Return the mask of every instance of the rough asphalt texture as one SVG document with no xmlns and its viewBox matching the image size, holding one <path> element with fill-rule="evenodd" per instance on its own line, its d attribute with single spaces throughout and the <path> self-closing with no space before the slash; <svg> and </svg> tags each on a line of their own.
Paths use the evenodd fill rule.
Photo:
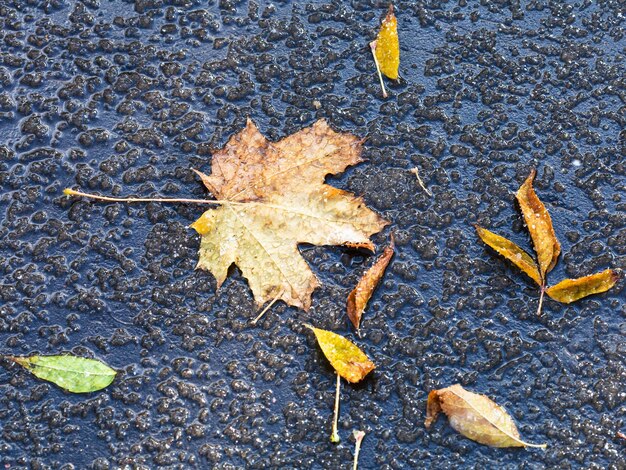
<svg viewBox="0 0 626 470">
<path fill-rule="evenodd" d="M 6 362 L 0 374 L 0 463 L 6 468 L 350 468 L 353 449 L 352 429 L 366 430 L 360 468 L 626 468 L 626 442 L 615 435 L 626 430 L 626 315 L 623 280 L 610 292 L 566 306 L 547 300 L 543 317 L 535 317 L 538 294 L 531 282 L 478 241 L 471 225 L 477 222 L 531 249 L 512 195 L 533 166 L 538 168 L 537 191 L 551 212 L 564 252 L 549 281 L 584 275 L 610 267 L 626 268 L 626 157 L 625 9 L 621 1 L 420 1 L 396 3 L 401 39 L 401 81 L 389 85 L 390 97 L 383 101 L 367 43 L 374 38 L 387 2 L 286 2 L 159 0 L 116 1 L 102 0 L 0 0 L 0 269 L 0 353 L 8 355 L 67 352 L 100 358 L 122 372 L 112 386 L 97 394 L 71 395 Z M 248 287 L 236 270 L 218 293 L 212 275 L 194 270 L 199 239 L 187 226 L 205 209 L 195 205 L 106 204 L 62 197 L 64 186 L 111 195 L 207 196 L 190 166 L 210 171 L 211 152 L 243 127 L 248 115 L 270 139 L 278 139 L 325 117 L 335 129 L 367 137 L 366 162 L 328 181 L 365 197 L 368 204 L 393 222 L 398 253 L 364 316 L 361 338 L 356 338 L 345 314 L 345 299 L 373 257 L 336 247 L 302 247 L 302 252 L 323 283 L 308 314 L 279 304 L 256 327 L 248 323 L 256 314 Z M 493 449 L 476 444 L 454 432 L 443 417 L 427 432 L 423 426 L 427 391 L 456 383 L 490 396 L 511 411 L 527 441 L 549 443 L 548 450 Z M 335 376 L 302 321 L 353 337 L 379 368 L 358 386 L 343 385 L 339 446 L 329 443 Z M 409 170 L 416 166 L 433 196 L 427 196 Z M 388 239 L 388 230 L 374 238 L 380 249 Z"/>
</svg>

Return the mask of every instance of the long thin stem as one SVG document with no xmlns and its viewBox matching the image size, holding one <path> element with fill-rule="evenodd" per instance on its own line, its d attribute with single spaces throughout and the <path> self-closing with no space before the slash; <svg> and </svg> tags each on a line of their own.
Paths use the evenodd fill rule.
<svg viewBox="0 0 626 470">
<path fill-rule="evenodd" d="M 365 435 L 365 432 L 360 430 L 354 430 L 353 434 L 355 438 L 355 450 L 354 457 L 353 470 L 358 470 L 358 460 L 362 441 Z"/>
<path fill-rule="evenodd" d="M 339 374 L 337 374 L 336 393 L 335 402 L 333 423 L 332 428 L 332 432 L 330 440 L 334 443 L 340 443 L 340 438 L 338 434 L 337 428 L 339 411 L 340 389 L 340 382 L 341 378 Z"/>
<path fill-rule="evenodd" d="M 372 41 L 371 43 L 370 41 L 370 46 L 373 56 L 381 86 L 384 99 L 388 97 L 381 72 L 379 63 L 377 59 L 376 54 L 377 41 Z"/>
<path fill-rule="evenodd" d="M 544 283 L 541 287 L 541 290 L 539 302 L 537 311 L 537 315 L 540 316 L 541 314 L 545 290 L 545 285 Z"/>
<path fill-rule="evenodd" d="M 175 203 L 213 204 L 221 205 L 226 204 L 234 204 L 230 201 L 226 201 L 202 199 L 171 198 L 121 198 L 97 195 L 78 191 L 68 188 L 63 191 L 65 195 L 72 196 L 77 196 L 84 197 L 96 200 L 111 202 L 123 202 L 127 203 L 148 202 Z"/>
<path fill-rule="evenodd" d="M 273 299 L 270 302 L 259 314 L 251 323 L 255 325 L 269 309 L 273 306 L 275 302 L 279 300 L 279 299 L 282 295 L 284 291 L 281 290 L 279 294 Z"/>
</svg>

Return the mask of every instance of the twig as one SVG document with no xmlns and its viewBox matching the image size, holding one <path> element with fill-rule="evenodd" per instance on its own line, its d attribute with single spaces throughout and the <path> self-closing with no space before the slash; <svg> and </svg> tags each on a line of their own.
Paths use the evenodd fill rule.
<svg viewBox="0 0 626 470">
<path fill-rule="evenodd" d="M 265 313 L 273 306 L 275 302 L 279 300 L 282 295 L 284 291 L 281 290 L 279 294 L 273 299 L 270 302 L 261 312 L 251 323 L 254 325 L 258 322 Z"/>
<path fill-rule="evenodd" d="M 365 432 L 360 430 L 354 430 L 353 435 L 355 439 L 355 448 L 354 457 L 353 470 L 357 470 L 358 468 L 358 460 L 362 441 L 365 435 Z"/>
<path fill-rule="evenodd" d="M 416 176 L 418 183 L 423 190 L 430 196 L 432 196 L 432 194 L 429 190 L 425 185 L 421 178 L 419 172 L 419 168 L 415 167 L 409 170 Z"/>
<path fill-rule="evenodd" d="M 381 86 L 384 99 L 388 97 L 388 95 L 385 88 L 383 79 L 378 60 L 377 61 L 376 53 L 377 41 L 375 40 L 369 43 L 372 52 L 377 71 Z"/>
<path fill-rule="evenodd" d="M 339 374 L 337 374 L 336 395 L 335 400 L 334 415 L 332 428 L 332 432 L 330 440 L 334 443 L 340 443 L 340 438 L 338 434 L 337 427 L 339 411 L 340 389 L 340 382 L 341 378 Z"/>
</svg>

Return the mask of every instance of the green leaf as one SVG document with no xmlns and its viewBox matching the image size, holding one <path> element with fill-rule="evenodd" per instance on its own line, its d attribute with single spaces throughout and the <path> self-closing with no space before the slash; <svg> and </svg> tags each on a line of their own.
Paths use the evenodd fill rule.
<svg viewBox="0 0 626 470">
<path fill-rule="evenodd" d="M 68 355 L 51 356 L 9 357 L 9 359 L 19 364 L 41 379 L 51 382 L 68 391 L 75 393 L 84 393 L 96 391 L 104 388 L 111 384 L 116 375 L 116 371 L 100 361 L 91 359 Z"/>
</svg>

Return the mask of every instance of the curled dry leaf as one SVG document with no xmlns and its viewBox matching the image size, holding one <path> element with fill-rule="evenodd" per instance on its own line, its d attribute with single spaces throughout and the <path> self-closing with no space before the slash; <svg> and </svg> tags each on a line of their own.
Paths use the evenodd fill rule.
<svg viewBox="0 0 626 470">
<path fill-rule="evenodd" d="M 391 234 L 390 246 L 386 247 L 383 253 L 361 278 L 355 288 L 349 295 L 347 301 L 347 313 L 349 318 L 357 330 L 359 327 L 363 312 L 376 287 L 383 275 L 394 253 L 395 244 L 393 234 Z"/>
<path fill-rule="evenodd" d="M 68 391 L 75 393 L 84 393 L 96 391 L 104 388 L 111 384 L 116 375 L 116 371 L 100 361 L 96 360 L 68 355 L 51 356 L 9 357 L 7 358 L 27 369 L 38 378 L 51 382 Z"/>
<path fill-rule="evenodd" d="M 438 390 L 431 391 L 428 397 L 425 427 L 430 427 L 442 410 L 447 415 L 451 426 L 462 435 L 479 443 L 495 447 L 536 447 L 545 448 L 547 444 L 531 444 L 521 440 L 519 433 L 513 420 L 502 407 L 498 405 L 486 396 L 467 391 L 459 383 L 452 386 Z"/>
<path fill-rule="evenodd" d="M 220 208 L 207 210 L 192 226 L 201 236 L 200 253 L 198 267 L 210 271 L 215 277 L 219 287 L 223 283 L 232 264 L 236 264 L 247 279 L 257 304 L 261 305 L 277 297 L 288 304 L 307 310 L 310 306 L 312 292 L 320 283 L 298 251 L 298 244 L 306 242 L 316 245 L 341 245 L 373 249 L 369 236 L 381 230 L 388 223 L 367 207 L 362 199 L 324 183 L 326 175 L 340 173 L 348 166 L 361 162 L 362 140 L 350 134 L 334 132 L 323 119 L 307 128 L 274 143 L 266 139 L 249 119 L 246 128 L 231 138 L 223 149 L 214 154 L 212 161 L 212 173 L 208 175 L 198 172 L 204 184 L 220 202 Z"/>
<path fill-rule="evenodd" d="M 542 285 L 542 279 L 537 265 L 531 256 L 525 251 L 513 242 L 505 238 L 479 226 L 475 225 L 478 234 L 482 241 L 492 248 L 511 262 L 532 279 L 540 286 Z"/>
<path fill-rule="evenodd" d="M 605 292 L 614 286 L 619 278 L 619 274 L 615 270 L 607 269 L 607 270 L 587 276 L 575 279 L 566 279 L 553 286 L 546 289 L 546 293 L 553 299 L 563 303 L 570 303 L 590 295 Z"/>
<path fill-rule="evenodd" d="M 554 231 L 551 218 L 545 206 L 537 196 L 533 188 L 533 181 L 537 171 L 533 169 L 528 177 L 519 189 L 516 195 L 518 201 L 526 224 L 531 236 L 539 264 L 541 275 L 545 286 L 545 276 L 556 264 L 561 248 Z"/>
<path fill-rule="evenodd" d="M 305 324 L 305 326 L 313 331 L 320 346 L 324 354 L 338 374 L 349 382 L 354 383 L 361 381 L 365 376 L 375 368 L 374 364 L 357 346 L 347 339 L 335 333 Z"/>
</svg>

